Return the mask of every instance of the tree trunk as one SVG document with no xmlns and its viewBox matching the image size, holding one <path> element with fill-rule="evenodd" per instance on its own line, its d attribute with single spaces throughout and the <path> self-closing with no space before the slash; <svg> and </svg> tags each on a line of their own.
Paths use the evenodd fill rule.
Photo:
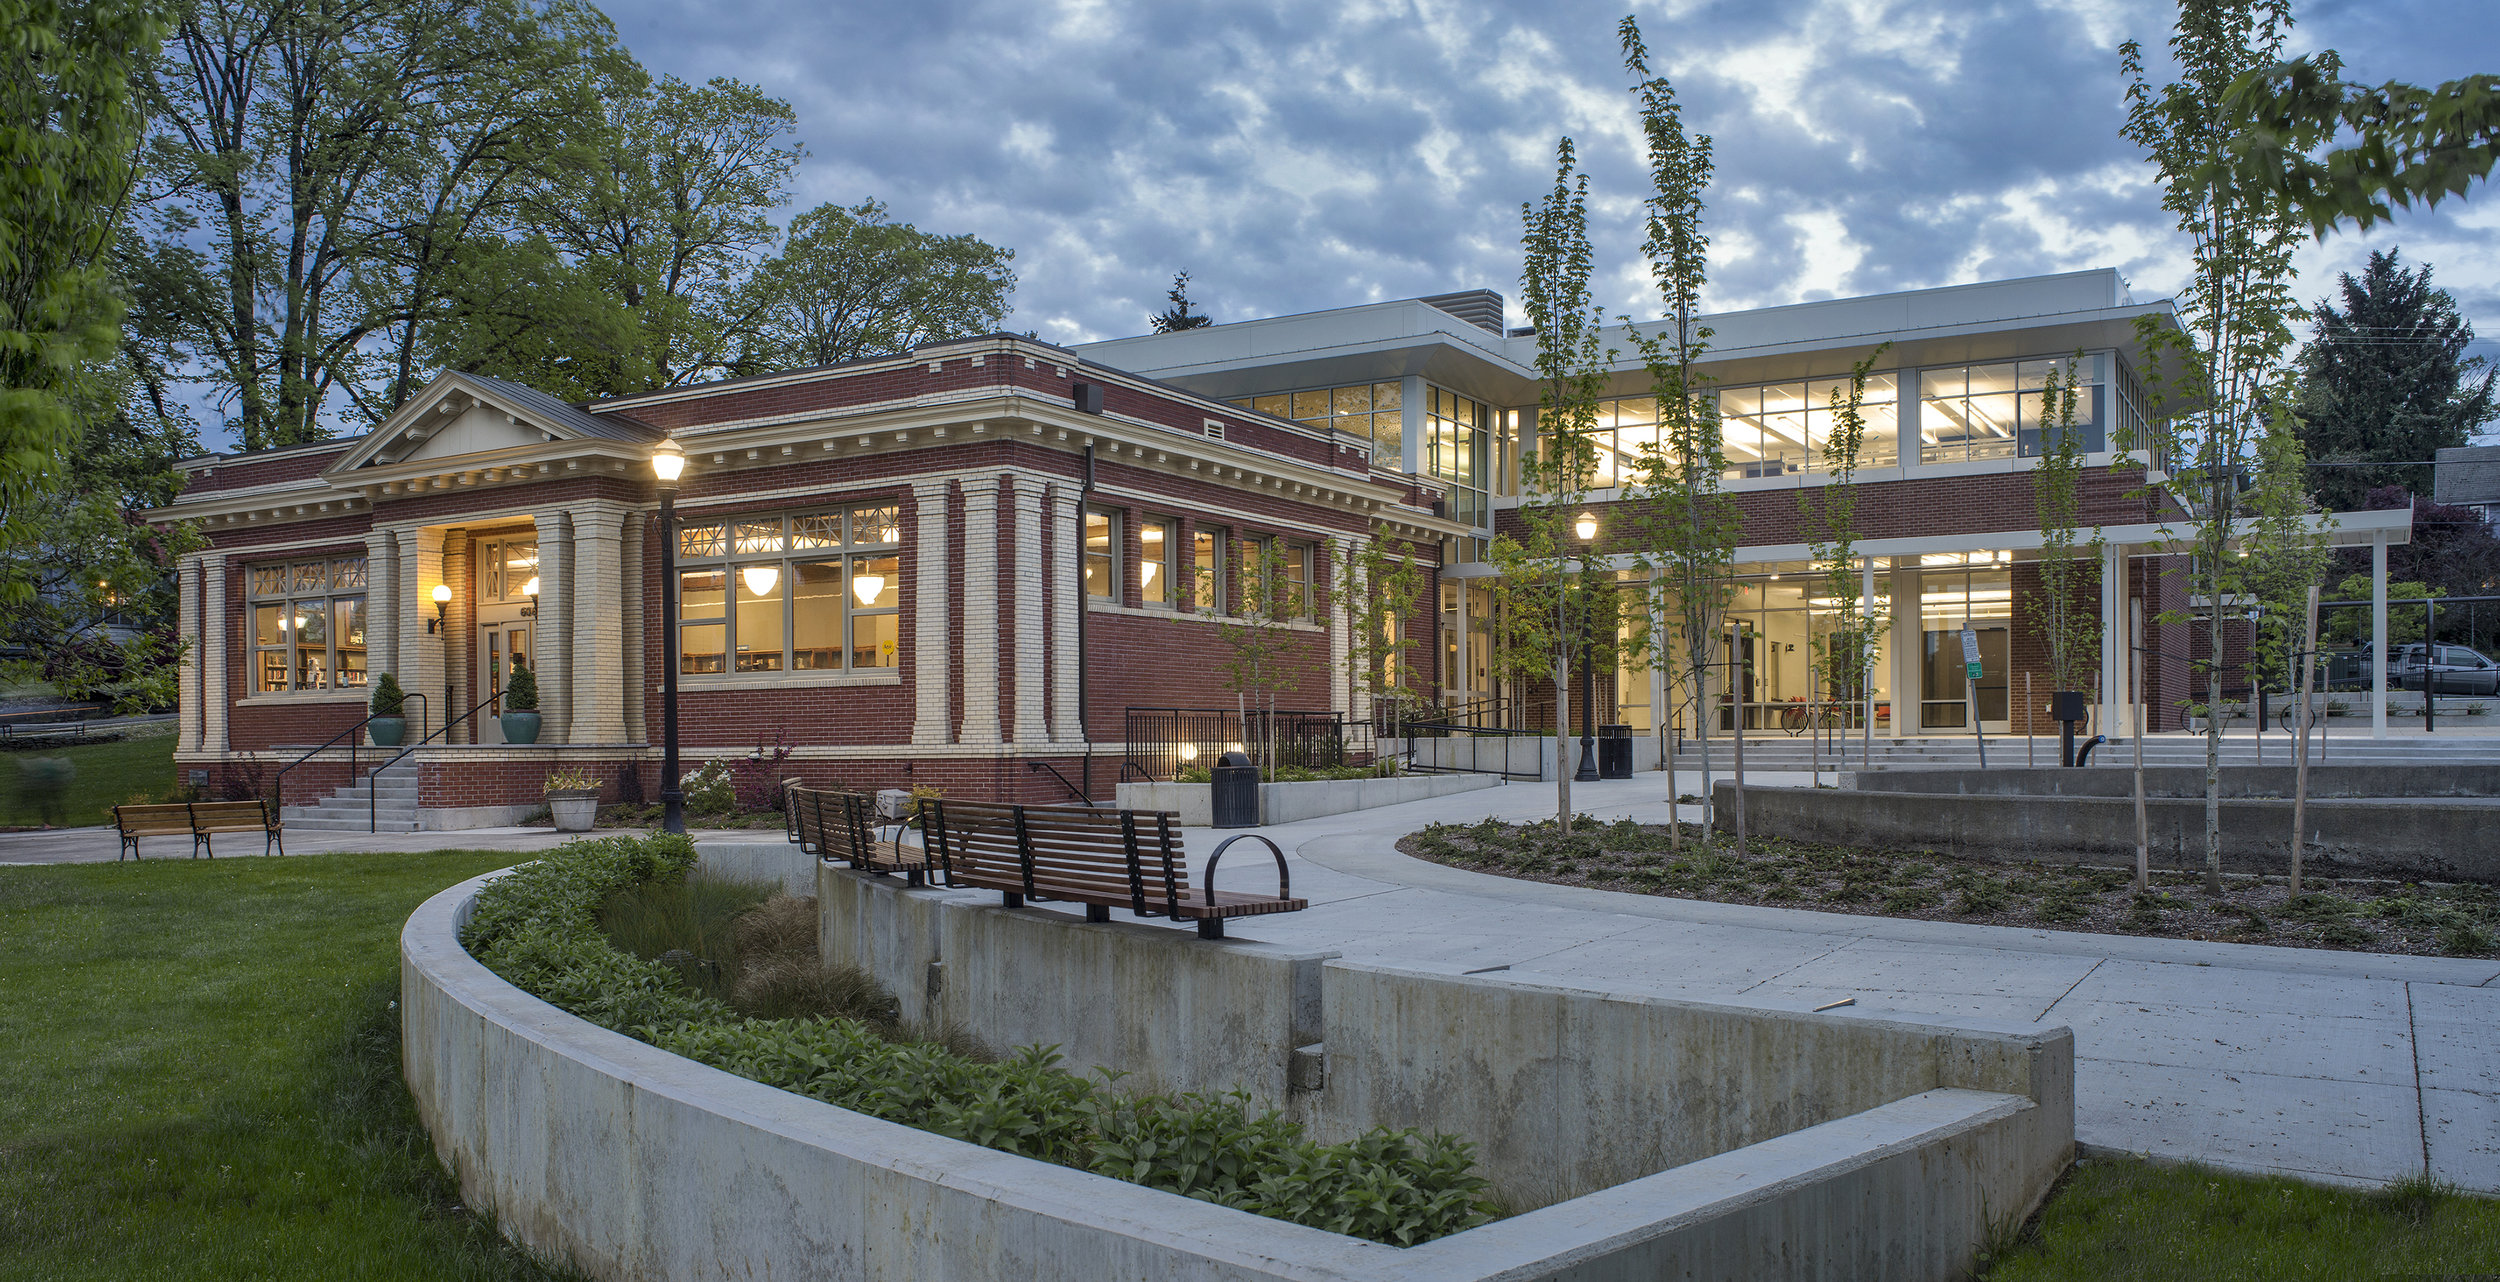
<svg viewBox="0 0 2500 1282">
<path fill-rule="evenodd" d="M 2206 860 L 2205 886 L 2208 893 L 2219 896 L 2222 892 L 2220 846 L 2220 760 L 2222 733 L 2219 709 L 2222 688 L 2220 666 L 2222 632 L 2218 607 L 2211 635 L 2213 648 L 2208 670 L 2208 692 L 2206 725 L 2205 830 Z"/>
<path fill-rule="evenodd" d="M 1570 706 L 1568 692 L 1568 669 L 1567 646 L 1558 644 L 1553 667 L 1555 688 L 1555 744 L 1554 769 L 1557 788 L 1557 832 L 1568 832 L 1571 818 L 1570 797 L 1571 768 L 1567 759 Z"/>
</svg>

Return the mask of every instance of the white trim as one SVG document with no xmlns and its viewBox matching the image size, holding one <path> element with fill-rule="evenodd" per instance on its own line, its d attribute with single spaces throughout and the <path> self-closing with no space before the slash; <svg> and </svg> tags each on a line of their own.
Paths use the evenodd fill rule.
<svg viewBox="0 0 2500 1282">
<path fill-rule="evenodd" d="M 721 675 L 680 674 L 680 698 L 703 693 L 793 688 L 898 686 L 902 684 L 901 670 L 897 668 L 839 671 L 833 669 Z"/>
</svg>

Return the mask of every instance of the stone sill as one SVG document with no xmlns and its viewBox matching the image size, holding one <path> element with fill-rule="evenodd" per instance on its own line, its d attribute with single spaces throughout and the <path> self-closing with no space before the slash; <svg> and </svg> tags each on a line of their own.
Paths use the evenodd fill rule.
<svg viewBox="0 0 2500 1282">
<path fill-rule="evenodd" d="M 679 697 L 707 692 L 768 690 L 798 688 L 900 686 L 902 679 L 899 667 L 865 672 L 821 672 L 811 671 L 756 673 L 718 676 L 680 676 Z"/>
</svg>

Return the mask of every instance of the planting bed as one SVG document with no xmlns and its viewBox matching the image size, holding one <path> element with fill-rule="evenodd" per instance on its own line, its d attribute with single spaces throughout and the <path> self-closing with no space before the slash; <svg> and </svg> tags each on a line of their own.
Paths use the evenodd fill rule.
<svg viewBox="0 0 2500 1282">
<path fill-rule="evenodd" d="M 1871 849 L 1756 837 L 1741 857 L 1723 832 L 1705 855 L 1698 826 L 1683 824 L 1681 850 L 1674 849 L 1665 825 L 1603 824 L 1583 814 L 1565 834 L 1553 822 L 1436 824 L 1401 839 L 1397 848 L 1409 855 L 1468 869 L 1558 884 L 1731 903 L 2008 926 L 2420 955 L 2500 956 L 2500 889 L 2476 885 L 2307 878 L 2297 898 L 2282 879 L 2226 875 L 2221 896 L 2208 896 L 2198 874 L 2154 871 L 2147 894 L 2134 893 L 2132 870 L 1956 859 L 1925 850 Z"/>
</svg>

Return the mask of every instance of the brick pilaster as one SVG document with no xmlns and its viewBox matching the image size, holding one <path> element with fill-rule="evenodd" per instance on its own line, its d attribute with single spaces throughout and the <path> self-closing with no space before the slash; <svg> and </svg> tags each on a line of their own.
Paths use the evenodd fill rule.
<svg viewBox="0 0 2500 1282">
<path fill-rule="evenodd" d="M 963 619 L 963 711 L 956 739 L 961 743 L 990 744 L 1000 742 L 1000 621 L 998 539 L 999 476 L 968 477 L 960 482 L 965 507 L 962 601 Z"/>
<path fill-rule="evenodd" d="M 616 744 L 626 741 L 624 690 L 625 623 L 622 598 L 623 568 L 622 542 L 627 513 L 615 504 L 589 503 L 570 509 L 573 538 L 573 591 L 570 624 L 570 743 Z"/>
<path fill-rule="evenodd" d="M 377 681 L 385 671 L 398 678 L 401 580 L 399 573 L 398 540 L 389 530 L 373 530 L 365 536 L 368 576 L 365 616 L 368 682 Z"/>
<path fill-rule="evenodd" d="M 1078 581 L 1082 536 L 1079 496 L 1074 486 L 1060 484 L 1050 487 L 1046 500 L 1053 549 L 1050 568 L 1054 645 L 1049 695 L 1052 741 L 1071 746 L 1088 740 L 1079 705 L 1080 682 L 1078 630 L 1081 625 L 1083 603 Z"/>
<path fill-rule="evenodd" d="M 181 558 L 177 574 L 178 594 L 178 635 L 185 648 L 178 674 L 178 695 L 179 719 L 176 748 L 180 754 L 199 750 L 203 717 L 203 630 L 201 626 L 203 556 L 191 555 Z"/>
<path fill-rule="evenodd" d="M 950 692 L 948 554 L 948 482 L 939 480 L 915 482 L 913 488 L 915 514 L 912 549 L 907 572 L 914 601 L 913 673 L 914 703 L 912 742 L 923 746 L 947 743 L 947 717 Z"/>
<path fill-rule="evenodd" d="M 201 705 L 204 710 L 201 749 L 207 751 L 225 751 L 228 747 L 227 731 L 229 704 L 231 698 L 229 640 L 236 631 L 236 613 L 230 609 L 228 588 L 229 560 L 224 553 L 210 553 L 201 557 L 203 604 L 203 640 L 200 670 L 203 687 Z"/>
<path fill-rule="evenodd" d="M 1032 477 L 1011 477 L 1012 499 L 1012 616 L 1014 625 L 1013 680 L 1013 741 L 1022 746 L 1048 742 L 1046 710 L 1050 675 L 1044 644 L 1044 600 L 1049 564 L 1042 553 L 1042 482 Z"/>
</svg>

